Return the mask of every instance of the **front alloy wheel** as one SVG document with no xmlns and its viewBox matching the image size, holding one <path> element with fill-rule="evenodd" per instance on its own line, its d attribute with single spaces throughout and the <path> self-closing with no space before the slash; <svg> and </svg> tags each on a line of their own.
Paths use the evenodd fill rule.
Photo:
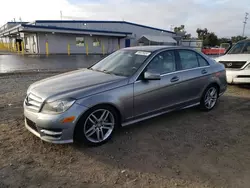
<svg viewBox="0 0 250 188">
<path fill-rule="evenodd" d="M 84 125 L 84 129 L 83 131 L 86 138 L 91 142 L 95 143 L 99 143 L 104 141 L 110 136 L 113 131 L 115 124 L 115 120 L 113 115 L 109 110 L 105 109 L 98 109 L 91 113 L 86 120 Z"/>
<path fill-rule="evenodd" d="M 100 145 L 111 139 L 116 127 L 117 127 L 118 117 L 116 111 L 113 107 L 107 106 L 97 106 L 85 113 L 78 123 L 75 130 L 75 139 L 88 145 L 95 146 Z"/>
</svg>

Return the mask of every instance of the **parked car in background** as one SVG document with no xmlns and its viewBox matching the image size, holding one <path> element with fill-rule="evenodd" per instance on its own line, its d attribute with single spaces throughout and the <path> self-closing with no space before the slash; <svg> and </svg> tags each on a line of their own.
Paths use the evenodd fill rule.
<svg viewBox="0 0 250 188">
<path fill-rule="evenodd" d="M 224 65 L 226 69 L 227 82 L 231 84 L 243 84 L 250 83 L 250 39 L 246 39 L 239 42 L 234 45 L 226 54 L 214 59 L 218 62 L 224 64 Z"/>
<path fill-rule="evenodd" d="M 124 126 L 172 111 L 200 105 L 200 108 L 207 111 L 213 109 L 217 102 L 219 96 L 224 93 L 227 87 L 225 69 L 222 64 L 217 63 L 201 53 L 188 48 L 178 47 L 154 46 L 144 46 L 142 47 L 134 47 L 122 49 L 115 52 L 89 68 L 66 73 L 39 81 L 31 85 L 28 89 L 24 104 L 25 125 L 28 130 L 43 140 L 54 143 L 70 143 L 76 140 L 89 145 L 99 145 L 104 143 L 110 139 L 118 126 Z"/>
</svg>

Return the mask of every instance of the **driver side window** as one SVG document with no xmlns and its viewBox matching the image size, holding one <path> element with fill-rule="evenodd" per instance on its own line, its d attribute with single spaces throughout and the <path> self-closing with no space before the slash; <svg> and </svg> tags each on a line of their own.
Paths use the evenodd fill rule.
<svg viewBox="0 0 250 188">
<path fill-rule="evenodd" d="M 175 54 L 173 50 L 169 51 L 165 51 L 158 54 L 154 57 L 147 67 L 147 71 L 157 72 L 158 73 L 163 74 L 170 73 L 176 71 L 176 67 Z"/>
</svg>

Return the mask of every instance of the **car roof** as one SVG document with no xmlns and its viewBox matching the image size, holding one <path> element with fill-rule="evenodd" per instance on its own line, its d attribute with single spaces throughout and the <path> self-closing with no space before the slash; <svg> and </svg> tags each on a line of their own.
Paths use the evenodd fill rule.
<svg viewBox="0 0 250 188">
<path fill-rule="evenodd" d="M 190 49 L 190 48 L 179 46 L 171 46 L 160 45 L 156 46 L 137 46 L 124 48 L 124 50 L 134 50 L 143 51 L 154 52 L 165 49 Z"/>
</svg>

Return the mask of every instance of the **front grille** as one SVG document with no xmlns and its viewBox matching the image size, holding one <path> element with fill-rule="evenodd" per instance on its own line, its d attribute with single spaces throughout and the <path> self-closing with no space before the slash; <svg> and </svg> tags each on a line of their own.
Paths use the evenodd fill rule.
<svg viewBox="0 0 250 188">
<path fill-rule="evenodd" d="M 243 67 L 246 63 L 246 61 L 218 61 L 223 64 L 224 64 L 225 68 L 238 68 L 238 69 Z"/>
<path fill-rule="evenodd" d="M 34 122 L 27 118 L 26 117 L 26 122 L 29 127 L 38 132 L 38 130 L 35 123 Z"/>
<path fill-rule="evenodd" d="M 34 111 L 38 112 L 40 109 L 43 101 L 42 98 L 39 97 L 31 93 L 26 97 L 25 102 L 26 106 Z"/>
</svg>

